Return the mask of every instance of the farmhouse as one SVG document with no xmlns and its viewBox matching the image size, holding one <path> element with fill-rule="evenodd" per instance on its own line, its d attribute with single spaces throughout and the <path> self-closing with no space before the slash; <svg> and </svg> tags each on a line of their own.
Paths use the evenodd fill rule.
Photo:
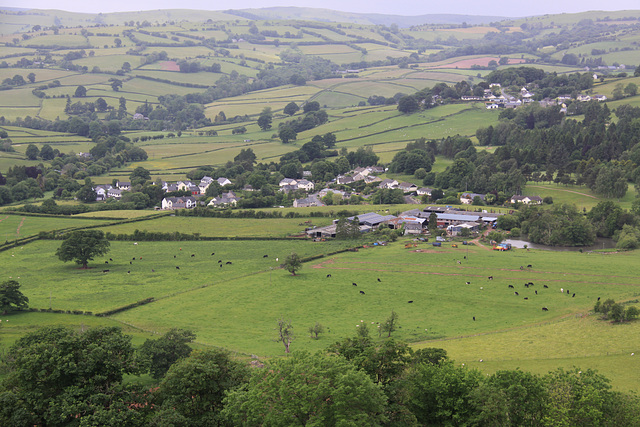
<svg viewBox="0 0 640 427">
<path fill-rule="evenodd" d="M 118 200 L 121 198 L 122 194 L 121 195 L 121 190 L 114 188 L 110 188 L 107 193 L 107 197 L 112 198 L 114 198 Z"/>
<path fill-rule="evenodd" d="M 217 179 L 218 184 L 222 186 L 231 185 L 232 183 L 230 180 L 224 177 L 221 177 Z"/>
<path fill-rule="evenodd" d="M 382 180 L 378 186 L 378 188 L 385 189 L 393 189 L 397 188 L 399 184 L 397 180 L 387 178 L 387 179 Z"/>
<path fill-rule="evenodd" d="M 131 187 L 131 183 L 129 182 L 122 182 L 118 181 L 116 186 L 119 190 L 126 191 L 130 191 Z"/>
<path fill-rule="evenodd" d="M 293 207 L 305 207 L 320 206 L 324 206 L 324 204 L 315 196 L 312 195 L 307 198 L 299 199 L 295 199 L 293 203 Z"/>
<path fill-rule="evenodd" d="M 170 197 L 162 199 L 162 209 L 181 209 L 183 208 L 190 209 L 196 206 L 196 198 L 189 196 L 184 197 Z"/>
<path fill-rule="evenodd" d="M 519 203 L 530 205 L 531 204 L 542 204 L 543 201 L 541 197 L 537 196 L 526 196 L 514 195 L 516 196 L 512 196 L 511 201 L 512 204 Z"/>
<path fill-rule="evenodd" d="M 471 193 L 463 193 L 460 197 L 460 201 L 464 204 L 472 204 L 475 197 L 479 197 L 484 203 L 485 198 L 485 194 Z"/>
<path fill-rule="evenodd" d="M 418 196 L 422 196 L 424 195 L 431 196 L 433 189 L 427 187 L 417 188 L 416 192 Z"/>
<path fill-rule="evenodd" d="M 418 187 L 414 184 L 406 182 L 405 182 L 398 184 L 398 188 L 404 192 L 404 193 L 408 193 L 416 191 Z"/>
</svg>

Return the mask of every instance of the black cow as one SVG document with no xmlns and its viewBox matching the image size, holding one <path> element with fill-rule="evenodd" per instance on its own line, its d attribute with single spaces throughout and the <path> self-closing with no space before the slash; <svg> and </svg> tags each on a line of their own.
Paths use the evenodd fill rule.
<svg viewBox="0 0 640 427">
<path fill-rule="evenodd" d="M 546 307 L 542 307 L 542 311 L 548 311 L 548 308 Z"/>
<path fill-rule="evenodd" d="M 536 289 L 535 292 L 536 296 L 538 294 Z"/>
<path fill-rule="evenodd" d="M 546 284 L 542 286 L 545 288 L 549 288 L 548 287 Z"/>
<path fill-rule="evenodd" d="M 473 317 L 473 321 L 476 321 L 476 319 L 474 315 Z"/>
<path fill-rule="evenodd" d="M 269 256 L 265 254 L 264 256 L 263 254 L 263 258 L 267 258 Z"/>
<path fill-rule="evenodd" d="M 174 255 L 174 258 L 176 258 L 176 255 Z"/>
<path fill-rule="evenodd" d="M 359 293 L 364 295 L 366 293 L 363 291 L 359 291 Z"/>
<path fill-rule="evenodd" d="M 132 261 L 130 261 L 130 265 L 132 265 Z"/>
<path fill-rule="evenodd" d="M 532 268 L 532 265 L 530 264 L 526 266 L 528 267 L 526 268 Z"/>
<path fill-rule="evenodd" d="M 529 288 L 529 284 L 527 283 L 526 283 L 523 285 L 527 288 Z"/>
<path fill-rule="evenodd" d="M 379 278 L 376 279 L 378 280 L 376 281 L 381 282 L 381 279 Z"/>
<path fill-rule="evenodd" d="M 574 293 L 573 292 L 572 297 L 575 297 L 577 295 Z"/>
<path fill-rule="evenodd" d="M 156 271 L 154 270 L 153 268 L 151 271 L 152 273 Z"/>
<path fill-rule="evenodd" d="M 109 262 L 107 261 L 105 261 L 105 264 L 109 264 Z"/>
<path fill-rule="evenodd" d="M 519 294 L 516 290 L 514 293 L 517 297 Z"/>
<path fill-rule="evenodd" d="M 218 263 L 222 263 L 222 260 L 218 260 Z"/>
<path fill-rule="evenodd" d="M 195 254 L 191 254 L 191 257 L 195 257 Z"/>
<path fill-rule="evenodd" d="M 488 279 L 489 280 L 493 280 L 493 276 L 489 276 Z"/>
<path fill-rule="evenodd" d="M 135 260 L 137 258 L 133 257 L 132 260 Z"/>
<path fill-rule="evenodd" d="M 466 282 L 464 283 L 468 285 L 470 284 L 470 281 L 468 281 Z"/>
<path fill-rule="evenodd" d="M 215 255 L 215 252 L 213 252 L 212 251 L 211 256 Z"/>
<path fill-rule="evenodd" d="M 524 300 L 528 300 L 528 297 L 524 297 Z"/>
<path fill-rule="evenodd" d="M 359 286 L 354 282 L 351 284 L 354 286 Z"/>
<path fill-rule="evenodd" d="M 409 300 L 408 303 L 413 303 L 413 300 Z"/>
<path fill-rule="evenodd" d="M 110 257 L 109 261 L 113 261 L 112 257 L 111 259 Z"/>
<path fill-rule="evenodd" d="M 514 289 L 514 286 L 512 285 L 508 285 L 508 288 Z"/>
<path fill-rule="evenodd" d="M 127 271 L 128 274 L 130 274 L 130 271 Z"/>
<path fill-rule="evenodd" d="M 101 271 L 104 273 L 110 272 L 109 271 L 111 270 L 106 269 L 106 270 Z"/>
<path fill-rule="evenodd" d="M 231 265 L 233 263 L 231 261 L 227 261 L 226 263 L 227 265 Z"/>
<path fill-rule="evenodd" d="M 180 269 L 180 267 L 178 266 L 176 266 L 176 269 Z"/>
<path fill-rule="evenodd" d="M 600 297 L 598 297 L 597 301 L 600 301 Z"/>
<path fill-rule="evenodd" d="M 331 274 L 326 274 L 328 275 L 325 277 L 330 278 L 333 276 Z"/>
</svg>

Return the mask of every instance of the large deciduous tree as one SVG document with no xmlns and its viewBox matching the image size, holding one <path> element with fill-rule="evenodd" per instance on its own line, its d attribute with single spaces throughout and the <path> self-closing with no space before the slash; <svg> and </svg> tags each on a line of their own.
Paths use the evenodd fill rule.
<svg viewBox="0 0 640 427">
<path fill-rule="evenodd" d="M 110 245 L 109 241 L 105 237 L 104 232 L 97 230 L 86 230 L 82 231 L 74 231 L 67 236 L 56 252 L 59 259 L 65 262 L 70 261 L 74 261 L 83 268 L 87 268 L 88 261 L 92 260 L 96 256 L 100 256 L 108 253 Z"/>
<path fill-rule="evenodd" d="M 6 314 L 11 311 L 23 310 L 28 308 L 28 298 L 19 290 L 20 286 L 18 282 L 14 280 L 9 280 L 0 284 L 0 312 Z"/>
<path fill-rule="evenodd" d="M 341 357 L 318 354 L 295 353 L 292 357 L 275 360 L 269 364 L 269 369 L 255 370 L 247 388 L 233 391 L 226 397 L 224 413 L 231 425 L 380 425 L 385 422 L 386 399 L 382 390 L 363 372 Z"/>
</svg>

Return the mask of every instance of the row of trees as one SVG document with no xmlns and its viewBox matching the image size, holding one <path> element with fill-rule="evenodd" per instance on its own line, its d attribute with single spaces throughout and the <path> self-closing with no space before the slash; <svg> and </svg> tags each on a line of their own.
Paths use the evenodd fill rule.
<svg viewBox="0 0 640 427">
<path fill-rule="evenodd" d="M 640 402 L 636 396 L 613 391 L 606 378 L 591 370 L 557 370 L 541 376 L 518 370 L 497 372 L 490 375 L 452 363 L 443 349 L 429 348 L 413 351 L 407 344 L 390 339 L 373 340 L 363 328 L 353 337 L 342 340 L 315 354 L 295 352 L 284 358 L 275 358 L 263 364 L 256 360 L 251 369 L 224 350 L 191 351 L 188 344 L 196 337 L 189 331 L 173 330 L 156 340 L 147 340 L 137 351 L 119 328 L 98 327 L 79 332 L 61 327 L 48 327 L 28 334 L 16 341 L 2 359 L 8 375 L 0 382 L 0 424 L 5 425 L 62 425 L 72 423 L 87 425 L 174 425 L 187 426 L 236 425 L 457 425 L 476 426 L 499 425 L 637 425 L 640 421 Z M 135 376 L 148 371 L 159 383 L 151 389 L 138 383 Z"/>
</svg>

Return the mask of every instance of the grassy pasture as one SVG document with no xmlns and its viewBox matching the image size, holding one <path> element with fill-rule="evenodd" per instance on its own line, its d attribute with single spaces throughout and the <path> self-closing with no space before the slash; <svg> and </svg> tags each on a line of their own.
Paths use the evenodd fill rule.
<svg viewBox="0 0 640 427">
<path fill-rule="evenodd" d="M 176 224 L 180 222 L 180 232 L 189 234 L 198 233 L 205 237 L 284 237 L 303 233 L 305 227 L 311 226 L 303 224 L 306 219 L 296 218 L 277 218 L 253 219 L 229 218 L 189 218 L 163 217 L 139 223 L 132 223 L 109 226 L 101 229 L 105 232 L 131 234 L 137 229 L 142 231 L 159 232 L 175 228 Z M 314 226 L 325 226 L 331 224 L 331 218 L 313 218 L 312 221 Z"/>
<path fill-rule="evenodd" d="M 89 218 L 76 221 L 69 217 L 59 217 L 53 218 L 28 216 L 0 213 L 0 242 L 29 236 L 37 234 L 41 231 L 48 231 L 99 224 L 104 221 Z"/>
<path fill-rule="evenodd" d="M 27 40 L 21 40 L 20 45 L 28 47 L 49 47 L 60 46 L 70 48 L 86 47 L 89 43 L 85 37 L 80 35 L 66 34 L 61 34 L 57 35 L 52 34 L 44 36 L 35 36 Z"/>
<path fill-rule="evenodd" d="M 587 316 L 584 312 L 554 320 L 554 321 L 493 333 L 420 343 L 417 347 L 438 347 L 446 349 L 451 358 L 456 361 L 489 373 L 505 369 L 521 369 L 535 373 L 542 374 L 560 367 L 567 369 L 573 366 L 595 369 L 609 378 L 617 389 L 625 391 L 638 391 L 640 361 L 630 353 L 637 353 L 639 349 L 637 340 L 628 339 L 640 333 L 640 324 L 636 322 L 630 324 L 616 325 L 600 320 L 594 315 Z"/>
<path fill-rule="evenodd" d="M 144 329 L 159 330 L 175 325 L 194 328 L 201 342 L 225 346 L 235 350 L 260 354 L 279 354 L 282 349 L 271 341 L 273 323 L 280 314 L 292 318 L 302 331 L 317 320 L 332 329 L 319 342 L 308 340 L 300 331 L 297 348 L 319 349 L 336 339 L 352 334 L 359 320 L 382 322 L 393 308 L 400 314 L 402 328 L 397 334 L 399 338 L 414 341 L 483 333 L 552 321 L 589 310 L 597 296 L 606 295 L 619 300 L 637 297 L 639 285 L 634 266 L 637 254 L 602 255 L 537 251 L 499 253 L 471 247 L 466 261 L 460 266 L 451 259 L 462 259 L 463 249 L 444 248 L 435 252 L 425 245 L 426 252 L 415 252 L 403 249 L 401 244 L 337 255 L 307 264 L 297 278 L 279 270 L 269 270 L 279 252 L 279 242 L 215 242 L 141 243 L 137 246 L 119 242 L 113 244 L 112 257 L 130 259 L 122 254 L 144 253 L 144 259 L 131 265 L 110 264 L 113 273 L 127 277 L 120 286 L 128 286 L 130 292 L 142 295 L 139 288 L 149 288 L 143 269 L 159 265 L 157 261 L 177 254 L 181 270 L 176 272 L 171 261 L 155 270 L 164 281 L 173 282 L 178 277 L 188 284 L 174 282 L 173 293 L 213 282 L 213 286 L 181 294 L 114 316 Z M 63 265 L 73 282 L 81 279 L 75 276 L 89 275 L 95 286 L 102 284 L 101 293 L 115 292 L 105 287 L 109 276 L 96 271 L 68 272 L 76 268 Z M 217 252 L 213 258 L 232 259 L 241 271 L 230 271 L 210 259 L 209 250 Z M 156 296 L 168 291 L 157 279 L 152 288 Z M 527 281 L 535 281 L 539 295 L 521 285 Z M 560 287 L 569 288 L 578 295 L 574 298 L 559 292 Z M 53 289 L 60 303 L 66 300 L 65 291 Z M 526 262 L 532 263 L 535 269 L 520 271 L 518 266 Z M 316 244 L 308 243 L 295 250 L 312 250 Z M 508 284 L 517 285 L 520 297 L 514 295 Z M 68 304 L 77 305 L 82 298 L 77 294 Z M 282 246 L 291 251 L 293 242 Z M 541 306 L 547 306 L 550 312 L 541 312 Z M 488 275 L 494 275 L 494 281 L 485 280 Z M 270 258 L 262 258 L 262 253 L 270 254 Z M 134 277 L 138 287 L 131 286 Z M 475 315 L 479 320 L 474 323 L 471 318 Z M 350 282 L 359 282 L 356 289 Z"/>
<path fill-rule="evenodd" d="M 605 199 L 591 191 L 588 187 L 582 186 L 566 186 L 553 183 L 539 183 L 529 182 L 525 190 L 524 194 L 529 195 L 537 195 L 552 196 L 555 204 L 561 203 L 574 204 L 579 209 L 585 209 L 589 210 L 598 204 L 599 202 L 612 199 Z M 630 209 L 636 193 L 632 185 L 630 185 L 626 194 L 621 200 L 613 200 L 624 209 Z"/>
<path fill-rule="evenodd" d="M 121 69 L 123 62 L 129 62 L 132 68 L 138 67 L 141 63 L 141 57 L 121 54 L 115 54 L 113 55 L 105 55 L 81 58 L 74 61 L 74 64 L 88 67 L 90 72 L 96 65 L 102 70 L 114 72 Z"/>
</svg>

